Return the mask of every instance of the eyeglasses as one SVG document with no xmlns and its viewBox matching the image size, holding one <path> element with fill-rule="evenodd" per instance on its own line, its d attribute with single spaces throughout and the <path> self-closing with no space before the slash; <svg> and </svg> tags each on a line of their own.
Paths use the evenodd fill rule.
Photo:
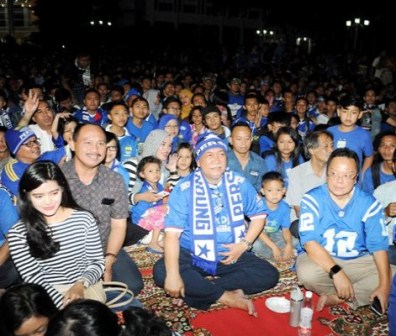
<svg viewBox="0 0 396 336">
<path fill-rule="evenodd" d="M 35 146 L 35 145 L 39 146 L 40 145 L 40 141 L 37 139 L 35 140 L 33 140 L 25 143 L 22 145 L 29 147 L 29 148 Z"/>
<path fill-rule="evenodd" d="M 117 151 L 117 146 L 108 146 L 107 149 L 107 151 L 113 152 Z"/>
<path fill-rule="evenodd" d="M 359 174 L 355 173 L 343 173 L 339 174 L 335 172 L 328 172 L 327 177 L 332 180 L 335 180 L 340 179 L 344 181 L 347 181 L 354 180 L 357 176 Z"/>
<path fill-rule="evenodd" d="M 180 126 L 176 125 L 169 125 L 165 126 L 165 129 L 176 129 Z"/>
</svg>

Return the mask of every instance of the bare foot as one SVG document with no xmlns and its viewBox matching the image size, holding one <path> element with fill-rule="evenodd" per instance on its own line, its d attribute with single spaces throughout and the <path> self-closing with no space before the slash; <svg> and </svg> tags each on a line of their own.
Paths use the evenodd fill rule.
<svg viewBox="0 0 396 336">
<path fill-rule="evenodd" d="M 256 317 L 258 316 L 252 301 L 249 299 L 245 298 L 244 293 L 241 289 L 237 289 L 239 290 L 229 291 L 225 291 L 222 296 L 218 299 L 218 303 L 219 302 L 233 308 L 236 308 L 241 309 L 247 311 L 249 315 Z"/>
<path fill-rule="evenodd" d="M 332 294 L 330 295 L 323 295 L 319 298 L 316 309 L 318 311 L 322 311 L 326 305 L 327 306 L 336 305 L 341 303 L 346 302 L 338 297 L 336 294 Z"/>
</svg>

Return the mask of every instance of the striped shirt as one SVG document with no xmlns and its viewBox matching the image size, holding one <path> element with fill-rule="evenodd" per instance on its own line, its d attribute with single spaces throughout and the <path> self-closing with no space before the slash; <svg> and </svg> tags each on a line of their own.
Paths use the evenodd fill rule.
<svg viewBox="0 0 396 336">
<path fill-rule="evenodd" d="M 97 225 L 95 219 L 89 212 L 78 210 L 74 210 L 68 219 L 58 223 L 51 224 L 50 228 L 53 239 L 60 243 L 60 249 L 53 257 L 46 259 L 36 259 L 31 255 L 27 241 L 27 232 L 25 224 L 21 221 L 14 225 L 10 230 L 7 237 L 11 256 L 23 280 L 28 283 L 34 283 L 42 285 L 46 290 L 58 308 L 62 306 L 63 295 L 52 286 L 55 285 L 62 285 L 73 284 L 81 277 L 86 278 L 91 285 L 97 283 L 102 276 L 104 271 L 104 259 Z"/>
</svg>

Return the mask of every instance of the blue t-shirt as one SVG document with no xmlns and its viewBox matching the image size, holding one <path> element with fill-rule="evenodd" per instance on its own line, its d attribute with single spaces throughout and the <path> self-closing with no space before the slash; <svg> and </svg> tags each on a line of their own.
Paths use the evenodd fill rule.
<svg viewBox="0 0 396 336">
<path fill-rule="evenodd" d="M 282 174 L 282 176 L 284 180 L 284 185 L 286 189 L 288 186 L 288 177 L 290 170 L 295 167 L 293 167 L 293 160 L 285 161 L 282 160 L 280 169 L 279 170 L 278 164 L 276 158 L 274 154 L 270 154 L 270 155 L 265 156 L 265 162 L 267 166 L 267 171 L 276 171 Z M 298 159 L 298 164 L 304 163 L 304 158 L 300 155 Z"/>
<path fill-rule="evenodd" d="M 373 194 L 374 190 L 374 185 L 372 175 L 372 168 L 370 168 L 366 170 L 361 187 L 364 191 L 370 194 Z M 382 172 L 381 168 L 383 163 L 381 163 L 379 171 L 379 179 L 380 185 L 389 182 L 396 180 L 394 174 L 387 174 L 383 172 Z"/>
<path fill-rule="evenodd" d="M 344 208 L 340 208 L 331 198 L 326 183 L 306 193 L 301 201 L 299 226 L 300 240 L 302 245 L 310 241 L 316 241 L 328 251 L 331 256 L 343 259 L 352 259 L 363 256 L 368 253 L 372 253 L 382 250 L 388 250 L 388 234 L 386 228 L 383 208 L 379 201 L 375 199 L 372 195 L 368 194 L 356 187 L 352 197 Z"/>
<path fill-rule="evenodd" d="M 275 141 L 272 139 L 267 135 L 263 135 L 259 137 L 260 155 L 261 157 L 263 153 L 272 149 L 275 145 Z"/>
<path fill-rule="evenodd" d="M 364 157 L 370 157 L 374 151 L 370 133 L 357 125 L 352 131 L 348 132 L 341 132 L 338 124 L 327 129 L 329 132 L 333 134 L 334 142 L 334 148 L 344 148 L 346 147 L 356 152 L 359 158 L 361 167 L 363 162 Z"/>
<path fill-rule="evenodd" d="M 289 229 L 291 224 L 290 219 L 290 206 L 283 200 L 281 200 L 278 205 L 278 206 L 275 210 L 271 210 L 266 204 L 265 210 L 267 214 L 266 223 L 264 227 L 264 232 L 269 233 L 273 233 L 278 231 L 281 229 Z"/>
</svg>

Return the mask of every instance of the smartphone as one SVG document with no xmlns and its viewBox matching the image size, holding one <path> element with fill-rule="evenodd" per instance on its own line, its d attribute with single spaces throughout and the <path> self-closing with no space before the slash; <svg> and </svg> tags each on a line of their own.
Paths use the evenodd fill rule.
<svg viewBox="0 0 396 336">
<path fill-rule="evenodd" d="M 375 314 L 379 316 L 383 315 L 382 310 L 382 308 L 380 300 L 379 301 L 378 297 L 375 297 L 373 301 L 370 306 L 370 310 L 375 313 Z"/>
</svg>

